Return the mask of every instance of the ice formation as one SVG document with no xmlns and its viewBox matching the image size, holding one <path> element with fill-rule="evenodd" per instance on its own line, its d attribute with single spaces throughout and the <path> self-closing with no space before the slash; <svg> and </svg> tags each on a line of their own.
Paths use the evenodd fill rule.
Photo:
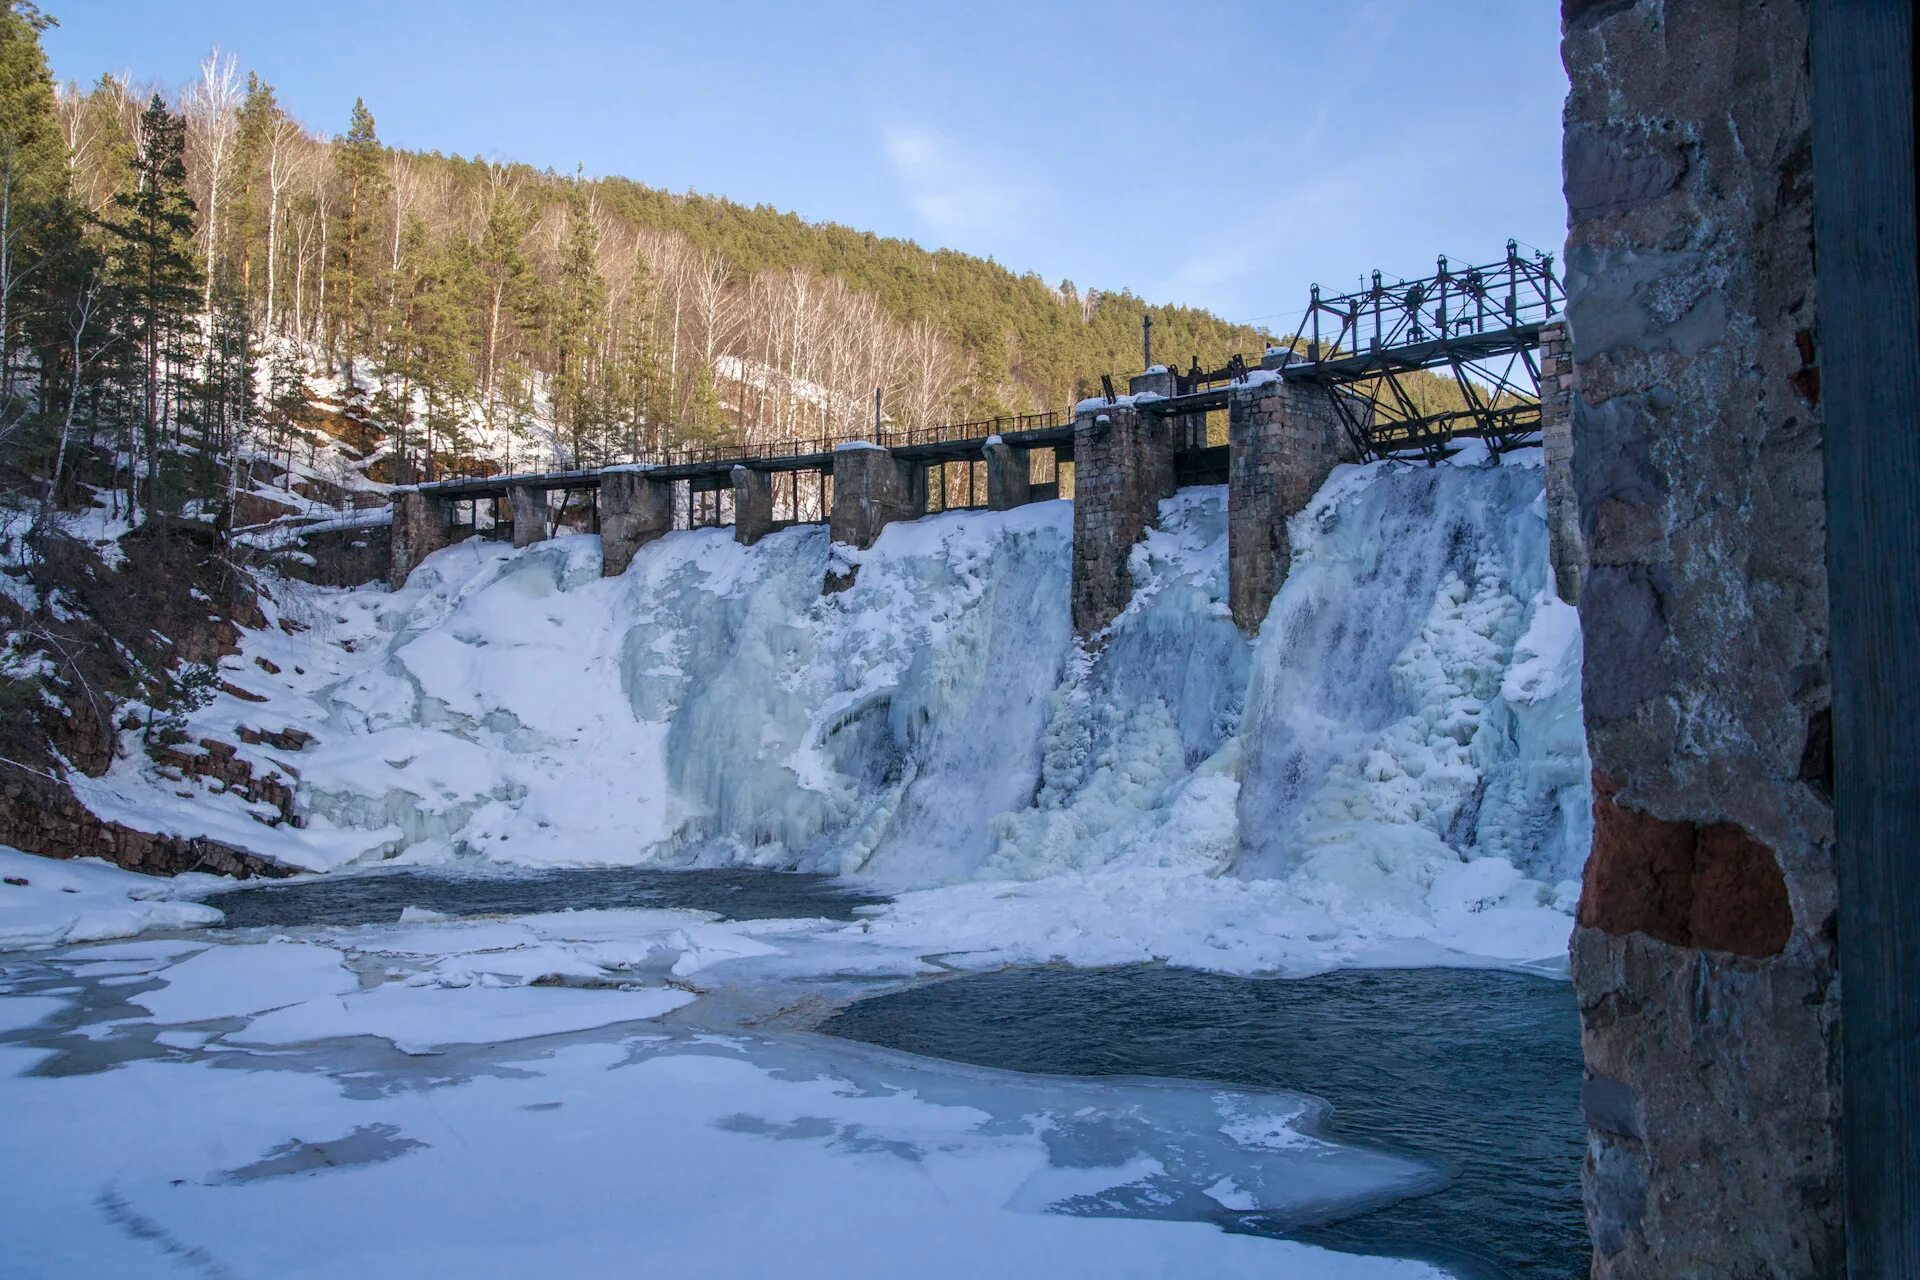
<svg viewBox="0 0 1920 1280">
<path fill-rule="evenodd" d="M 822 596 L 826 531 L 793 527 L 743 549 L 723 530 L 675 533 L 644 548 L 620 578 L 601 579 L 597 538 L 572 535 L 524 550 L 473 540 L 430 557 L 401 592 L 277 587 L 273 619 L 222 672 L 257 702 L 224 695 L 189 727 L 234 742 L 241 726 L 312 733 L 304 751 L 242 748 L 255 769 L 297 773 L 303 828 L 263 826 L 236 794 L 186 794 L 134 750 L 85 795 L 102 815 L 218 837 L 315 870 L 398 857 L 421 861 L 473 856 L 529 864 L 755 865 L 857 873 L 908 893 L 875 929 L 922 941 L 937 917 L 995 954 L 1042 958 L 1152 955 L 1240 968 L 1327 962 L 1405 943 L 1519 961 L 1558 954 L 1587 840 L 1577 618 L 1550 593 L 1539 456 L 1471 453 L 1435 468 L 1393 463 L 1341 468 L 1293 525 L 1294 566 L 1257 637 L 1249 642 L 1227 613 L 1225 489 L 1181 490 L 1132 556 L 1133 601 L 1097 647 L 1077 645 L 1069 622 L 1070 504 L 1050 501 L 1003 513 L 953 513 L 889 527 L 858 563 L 852 588 Z"/>
</svg>

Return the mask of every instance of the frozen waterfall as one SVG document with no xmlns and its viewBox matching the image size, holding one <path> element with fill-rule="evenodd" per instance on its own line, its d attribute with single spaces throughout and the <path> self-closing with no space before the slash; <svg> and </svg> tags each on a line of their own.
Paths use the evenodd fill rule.
<svg viewBox="0 0 1920 1280">
<path fill-rule="evenodd" d="M 1226 490 L 1191 488 L 1162 503 L 1159 525 L 1132 551 L 1133 600 L 1098 645 L 1077 644 L 1070 627 L 1071 504 L 1047 501 L 1006 513 L 958 512 L 887 527 L 846 591 L 822 595 L 826 531 L 792 527 L 743 549 L 723 529 L 677 533 L 644 547 L 623 576 L 601 579 L 597 538 L 566 536 L 522 550 L 473 540 L 431 556 L 402 591 L 280 592 L 275 626 L 252 634 L 227 669 L 262 701 L 221 698 L 192 727 L 233 740 L 240 724 L 303 728 L 315 741 L 297 757 L 303 829 L 262 827 L 230 796 L 200 796 L 186 806 L 133 755 L 94 791 L 95 806 L 170 804 L 177 822 L 305 866 L 474 856 L 525 864 L 753 865 L 860 873 L 895 888 L 1128 872 L 1284 884 L 1290 899 L 1334 912 L 1362 903 L 1434 913 L 1521 904 L 1565 909 L 1587 845 L 1587 769 L 1580 726 L 1578 621 L 1550 592 L 1538 452 L 1490 464 L 1482 452 L 1433 468 L 1402 463 L 1341 467 L 1292 527 L 1294 566 L 1257 638 L 1248 641 L 1227 611 Z"/>
</svg>

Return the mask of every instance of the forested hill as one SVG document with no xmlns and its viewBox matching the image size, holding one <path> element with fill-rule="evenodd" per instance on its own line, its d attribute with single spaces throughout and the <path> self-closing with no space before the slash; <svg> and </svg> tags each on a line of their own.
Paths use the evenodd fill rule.
<svg viewBox="0 0 1920 1280">
<path fill-rule="evenodd" d="M 66 171 L 59 202 L 113 274 L 162 261 L 177 280 L 144 298 L 160 310 L 140 319 L 184 348 L 177 361 L 148 360 L 149 375 L 194 367 L 189 348 L 216 330 L 244 330 L 259 359 L 290 345 L 313 372 L 332 369 L 408 461 L 397 478 L 444 458 L 526 457 L 555 440 L 571 462 L 615 461 L 690 440 L 760 441 L 841 436 L 865 429 L 879 387 L 890 425 L 907 427 L 1061 407 L 1109 373 L 1138 367 L 1140 299 L 1014 273 L 993 262 L 703 195 L 674 195 L 625 178 L 592 180 L 514 164 L 395 150 L 384 145 L 373 107 L 355 99 L 332 121 L 296 121 L 278 104 L 272 87 L 225 57 L 210 56 L 193 81 L 175 91 L 107 75 L 90 85 L 48 85 L 44 128 L 8 124 L 16 133 L 56 134 Z M 1263 335 L 1190 308 L 1154 306 L 1156 352 L 1211 362 L 1258 351 Z M 131 398 L 164 417 L 184 398 L 184 386 Z M 32 15 L 8 9 L 15 46 L 31 39 Z M 290 449 L 291 410 L 284 404 L 277 445 Z M 172 421 L 148 425 L 173 437 Z"/>
<path fill-rule="evenodd" d="M 1124 373 L 1138 370 L 1142 315 L 1153 315 L 1156 351 L 1169 363 L 1197 357 L 1212 366 L 1234 353 L 1258 354 L 1266 335 L 1256 328 L 1229 323 L 1199 308 L 1144 301 L 1127 292 L 1078 287 L 1071 279 L 1051 285 L 1035 273 L 1018 274 L 992 260 L 802 218 L 764 205 L 749 207 L 719 197 L 667 193 L 626 179 L 610 179 L 598 185 L 608 206 L 639 225 L 671 230 L 722 254 L 743 274 L 801 266 L 875 294 L 891 313 L 911 320 L 925 318 L 941 325 L 983 373 L 957 407 L 991 413 L 1055 407 L 1091 389 L 1102 372 Z"/>
</svg>

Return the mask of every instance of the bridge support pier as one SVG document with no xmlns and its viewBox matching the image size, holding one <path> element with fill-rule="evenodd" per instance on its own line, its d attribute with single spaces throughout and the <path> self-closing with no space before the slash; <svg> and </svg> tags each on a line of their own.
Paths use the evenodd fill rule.
<svg viewBox="0 0 1920 1280">
<path fill-rule="evenodd" d="M 730 470 L 734 496 L 734 532 L 736 541 L 742 545 L 753 545 L 773 530 L 774 524 L 771 474 L 737 465 Z"/>
<path fill-rule="evenodd" d="M 924 514 L 926 502 L 926 467 L 897 461 L 888 450 L 868 444 L 839 445 L 834 454 L 832 513 L 830 517 L 830 534 L 833 541 L 862 550 L 871 546 L 885 525 L 897 520 L 913 520 Z"/>
<path fill-rule="evenodd" d="M 542 490 L 523 485 L 511 487 L 508 492 L 513 524 L 513 545 L 518 549 L 547 538 L 549 515 L 546 493 Z"/>
<path fill-rule="evenodd" d="M 1580 532 L 1578 503 L 1573 488 L 1572 457 L 1572 407 L 1574 372 L 1570 337 L 1564 320 L 1545 325 L 1540 332 L 1540 376 L 1541 434 L 1544 453 L 1550 561 L 1557 596 L 1565 602 L 1577 605 L 1585 563 L 1585 552 Z"/>
<path fill-rule="evenodd" d="M 913 520 L 925 514 L 927 497 L 927 471 L 924 465 L 899 461 L 885 448 L 862 442 L 839 445 L 834 452 L 832 508 L 830 518 L 831 543 L 860 550 L 870 547 L 886 524 L 899 520 Z M 827 591 L 839 591 L 852 584 L 854 572 L 841 573 L 830 563 L 826 585 Z"/>
<path fill-rule="evenodd" d="M 669 532 L 672 527 L 672 491 L 670 483 L 653 479 L 642 470 L 611 469 L 603 474 L 599 496 L 603 577 L 623 574 L 639 548 Z"/>
<path fill-rule="evenodd" d="M 1130 550 L 1157 521 L 1159 501 L 1174 491 L 1173 459 L 1163 418 L 1140 413 L 1130 405 L 1094 405 L 1076 414 L 1074 444 L 1074 531 L 1072 577 L 1072 613 L 1076 633 L 1084 638 L 1101 631 L 1124 610 L 1131 594 Z"/>
<path fill-rule="evenodd" d="M 403 490 L 393 494 L 391 523 L 389 586 L 396 591 L 403 586 L 413 569 L 428 556 L 451 542 L 451 522 L 450 504 L 444 500 L 415 490 Z"/>
<path fill-rule="evenodd" d="M 1229 400 L 1229 597 L 1234 622 L 1245 632 L 1257 631 L 1291 565 L 1288 520 L 1303 509 L 1336 465 L 1355 456 L 1338 416 L 1324 389 L 1315 385 L 1274 381 L 1236 390 Z"/>
<path fill-rule="evenodd" d="M 1002 511 L 1025 505 L 1030 501 L 1030 449 L 1009 446 L 995 439 L 984 445 L 989 510 Z"/>
</svg>

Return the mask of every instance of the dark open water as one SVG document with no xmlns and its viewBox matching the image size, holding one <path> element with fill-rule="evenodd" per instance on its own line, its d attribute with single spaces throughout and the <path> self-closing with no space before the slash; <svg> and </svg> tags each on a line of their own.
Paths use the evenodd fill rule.
<svg viewBox="0 0 1920 1280">
<path fill-rule="evenodd" d="M 341 926 L 394 922 L 406 906 L 425 908 L 452 917 L 532 913 L 577 909 L 680 908 L 712 911 L 728 919 L 803 918 L 854 919 L 858 907 L 884 903 L 888 899 L 834 876 L 747 870 L 663 870 L 626 866 L 550 870 L 451 871 L 422 868 L 328 876 L 289 884 L 256 882 L 209 896 L 206 901 L 225 913 L 225 928 Z"/>
<path fill-rule="evenodd" d="M 911 1052 L 1000 1068 L 1072 1075 L 1166 1076 L 1313 1093 L 1333 1104 L 1328 1135 L 1417 1154 L 1453 1171 L 1444 1189 L 1293 1235 L 1329 1247 L 1427 1258 L 1473 1276 L 1566 1280 L 1588 1273 L 1588 1246 L 1577 1183 L 1585 1138 L 1577 1100 L 1582 1077 L 1576 1009 L 1569 984 L 1512 973 L 1432 969 L 1344 972 L 1297 980 L 1254 980 L 1142 965 L 1108 970 L 1026 969 L 971 976 L 859 1002 L 823 1026 L 823 1031 Z M 1250 1215 L 1234 1225 L 1262 1232 Z"/>
</svg>

